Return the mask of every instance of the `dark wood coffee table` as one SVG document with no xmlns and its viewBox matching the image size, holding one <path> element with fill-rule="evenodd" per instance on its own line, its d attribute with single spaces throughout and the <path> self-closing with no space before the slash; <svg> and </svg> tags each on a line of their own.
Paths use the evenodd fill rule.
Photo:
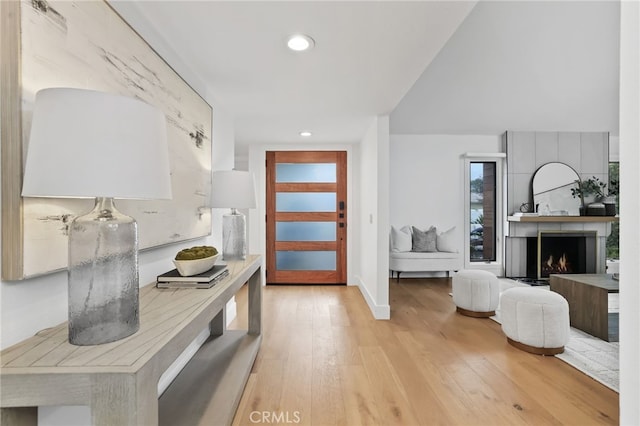
<svg viewBox="0 0 640 426">
<path fill-rule="evenodd" d="M 571 326 L 606 341 L 618 341 L 617 321 L 610 321 L 610 316 L 608 312 L 608 293 L 619 293 L 619 283 L 608 274 L 551 274 L 550 279 L 550 290 L 560 294 L 568 300 Z"/>
</svg>

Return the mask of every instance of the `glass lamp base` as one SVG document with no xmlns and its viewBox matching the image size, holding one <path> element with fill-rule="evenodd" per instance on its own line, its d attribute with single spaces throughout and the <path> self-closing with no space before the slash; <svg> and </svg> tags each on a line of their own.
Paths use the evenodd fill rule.
<svg viewBox="0 0 640 426">
<path fill-rule="evenodd" d="M 223 215 L 223 260 L 246 259 L 246 255 L 247 251 L 246 246 L 246 220 L 244 215 L 233 208 L 231 214 L 227 214 Z"/>
<path fill-rule="evenodd" d="M 137 225 L 134 219 L 118 212 L 111 198 L 97 198 L 94 209 L 86 215 L 77 217 L 69 228 L 69 268 L 68 275 L 69 307 L 69 343 L 76 345 L 95 345 L 116 341 L 133 334 L 139 329 L 139 293 Z"/>
</svg>

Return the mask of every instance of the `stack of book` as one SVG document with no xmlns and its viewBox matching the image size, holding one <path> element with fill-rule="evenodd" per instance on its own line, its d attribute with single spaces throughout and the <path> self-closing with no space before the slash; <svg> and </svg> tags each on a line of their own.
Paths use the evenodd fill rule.
<svg viewBox="0 0 640 426">
<path fill-rule="evenodd" d="M 226 264 L 216 264 L 209 270 L 197 275 L 189 276 L 183 276 L 175 269 L 158 276 L 156 286 L 158 288 L 195 288 L 206 289 L 210 288 L 230 274 Z"/>
</svg>

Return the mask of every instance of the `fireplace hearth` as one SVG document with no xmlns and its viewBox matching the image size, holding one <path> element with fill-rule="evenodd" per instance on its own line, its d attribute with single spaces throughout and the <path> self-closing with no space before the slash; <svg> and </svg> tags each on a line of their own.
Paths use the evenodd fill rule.
<svg viewBox="0 0 640 426">
<path fill-rule="evenodd" d="M 505 276 L 514 279 L 527 278 L 538 279 L 539 273 L 538 267 L 541 263 L 538 258 L 538 242 L 541 232 L 553 232 L 542 236 L 577 237 L 586 238 L 584 252 L 581 256 L 587 256 L 586 267 L 579 262 L 577 268 L 586 268 L 587 273 L 606 273 L 606 240 L 611 231 L 611 224 L 618 221 L 618 217 L 596 216 L 538 216 L 534 217 L 522 216 L 508 216 L 508 222 L 510 235 L 506 237 L 505 258 Z M 573 273 L 580 273 L 581 269 L 576 270 L 576 262 L 569 257 Z M 563 255 L 560 253 L 553 258 L 558 259 Z"/>
</svg>

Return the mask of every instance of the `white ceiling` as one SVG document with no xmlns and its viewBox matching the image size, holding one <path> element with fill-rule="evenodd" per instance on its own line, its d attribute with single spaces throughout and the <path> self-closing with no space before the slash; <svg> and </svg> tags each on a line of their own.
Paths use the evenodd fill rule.
<svg viewBox="0 0 640 426">
<path fill-rule="evenodd" d="M 127 7 L 133 6 L 166 41 L 186 65 L 204 81 L 214 99 L 235 117 L 236 151 L 242 152 L 248 143 L 278 143 L 301 142 L 300 130 L 311 130 L 313 142 L 349 143 L 360 141 L 372 116 L 391 112 L 471 10 L 476 2 L 448 1 L 253 1 L 139 1 L 114 7 L 127 19 Z M 299 32 L 307 34 L 315 40 L 315 48 L 309 52 L 295 53 L 285 48 L 286 36 Z"/>
<path fill-rule="evenodd" d="M 187 1 L 111 0 L 121 14 L 140 16 L 206 86 L 208 95 L 235 117 L 236 157 L 245 155 L 249 143 L 350 143 L 360 141 L 373 115 L 391 114 L 390 127 L 393 134 L 501 134 L 504 130 L 607 131 L 618 134 L 619 28 L 619 2 L 615 0 L 593 1 L 497 1 L 465 2 L 453 0 L 381 1 Z M 286 36 L 300 31 L 314 38 L 317 46 L 310 52 L 294 53 L 285 48 Z M 297 135 L 303 129 L 315 133 L 309 140 Z"/>
<path fill-rule="evenodd" d="M 619 124 L 619 48 L 620 2 L 608 1 L 517 1 L 479 2 L 391 115 L 390 128 L 392 134 L 500 134 L 507 130 L 564 131 L 608 131 L 617 136 Z"/>
</svg>

